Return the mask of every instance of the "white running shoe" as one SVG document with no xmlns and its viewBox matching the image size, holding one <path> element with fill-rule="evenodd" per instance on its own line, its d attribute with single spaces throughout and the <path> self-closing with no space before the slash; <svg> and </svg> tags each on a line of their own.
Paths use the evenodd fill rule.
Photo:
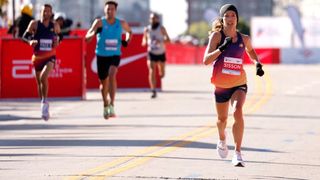
<svg viewBox="0 0 320 180">
<path fill-rule="evenodd" d="M 237 151 L 236 150 L 232 159 L 232 164 L 237 167 L 245 167 L 245 164 L 242 158 L 242 156 L 240 152 Z"/>
<path fill-rule="evenodd" d="M 49 103 L 47 102 L 42 102 L 41 104 L 42 118 L 43 119 L 46 121 L 50 120 L 49 119 Z"/>
<path fill-rule="evenodd" d="M 227 157 L 228 153 L 228 147 L 225 140 L 224 141 L 220 140 L 217 142 L 217 147 L 216 147 L 218 155 L 221 157 L 219 158 L 223 158 L 223 159 Z"/>
</svg>

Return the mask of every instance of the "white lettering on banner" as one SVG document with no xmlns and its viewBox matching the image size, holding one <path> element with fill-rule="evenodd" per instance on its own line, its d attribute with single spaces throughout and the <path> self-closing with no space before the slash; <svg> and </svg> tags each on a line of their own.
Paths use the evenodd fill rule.
<svg viewBox="0 0 320 180">
<path fill-rule="evenodd" d="M 35 73 L 33 69 L 31 60 L 13 60 L 12 63 L 12 77 L 15 79 L 29 79 L 34 77 Z"/>
<path fill-rule="evenodd" d="M 138 60 L 142 58 L 147 56 L 147 53 L 141 53 L 139 54 L 138 54 L 131 56 L 121 59 L 120 63 L 120 67 L 128 64 Z M 91 64 L 91 70 L 95 73 L 97 73 L 97 60 L 96 56 L 95 56 L 92 61 Z"/>
<path fill-rule="evenodd" d="M 56 62 L 55 67 L 51 73 L 50 73 L 49 77 L 52 78 L 61 78 L 65 75 L 63 74 L 69 74 L 73 72 L 73 69 L 71 68 L 62 68 L 61 65 L 61 59 L 57 59 Z"/>
<path fill-rule="evenodd" d="M 241 58 L 225 57 L 224 59 L 223 70 L 222 68 L 222 73 L 226 74 L 235 75 L 240 75 L 241 73 L 242 66 L 243 60 Z"/>
<path fill-rule="evenodd" d="M 51 51 L 52 49 L 52 45 L 53 41 L 50 39 L 40 39 L 40 50 L 43 51 Z"/>
</svg>

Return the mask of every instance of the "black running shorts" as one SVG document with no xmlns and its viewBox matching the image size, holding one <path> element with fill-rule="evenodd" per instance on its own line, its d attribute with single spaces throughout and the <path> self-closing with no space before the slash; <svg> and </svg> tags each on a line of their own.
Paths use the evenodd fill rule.
<svg viewBox="0 0 320 180">
<path fill-rule="evenodd" d="M 242 90 L 246 93 L 247 93 L 247 89 L 248 89 L 246 84 L 238 86 L 231 88 L 222 88 L 216 87 L 215 90 L 214 95 L 215 93 L 215 101 L 218 103 L 222 103 L 226 102 L 230 100 L 233 94 L 236 90 Z"/>
<path fill-rule="evenodd" d="M 158 61 L 163 62 L 167 61 L 166 60 L 166 56 L 165 53 L 158 55 L 154 54 L 150 52 L 148 54 L 148 60 L 156 62 L 160 62 Z"/>
<path fill-rule="evenodd" d="M 120 63 L 120 56 L 98 56 L 97 54 L 97 65 L 98 75 L 100 80 L 103 80 L 108 77 L 109 71 L 110 66 L 114 66 L 118 67 Z"/>
</svg>

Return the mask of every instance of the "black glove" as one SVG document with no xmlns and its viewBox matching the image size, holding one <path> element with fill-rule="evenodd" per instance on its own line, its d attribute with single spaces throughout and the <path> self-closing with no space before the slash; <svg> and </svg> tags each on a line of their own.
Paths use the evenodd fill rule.
<svg viewBox="0 0 320 180">
<path fill-rule="evenodd" d="M 264 75 L 264 70 L 262 68 L 262 64 L 261 63 L 257 63 L 256 66 L 256 75 L 260 76 L 260 77 Z"/>
<path fill-rule="evenodd" d="M 229 45 L 230 43 L 231 45 L 232 39 L 231 37 L 226 37 L 224 40 L 224 41 L 218 48 L 222 53 Z"/>
<path fill-rule="evenodd" d="M 97 29 L 95 33 L 96 34 L 103 32 L 102 31 L 102 27 L 101 27 Z"/>
<path fill-rule="evenodd" d="M 124 40 L 122 40 L 121 43 L 123 47 L 127 47 L 128 46 L 128 42 Z"/>
</svg>

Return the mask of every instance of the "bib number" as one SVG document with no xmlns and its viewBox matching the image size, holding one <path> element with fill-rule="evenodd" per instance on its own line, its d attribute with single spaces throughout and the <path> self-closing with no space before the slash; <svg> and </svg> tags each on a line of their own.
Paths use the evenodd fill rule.
<svg viewBox="0 0 320 180">
<path fill-rule="evenodd" d="M 52 46 L 53 42 L 52 39 L 40 39 L 40 45 L 39 49 L 42 51 L 50 51 L 52 50 Z"/>
<path fill-rule="evenodd" d="M 232 75 L 241 75 L 241 70 L 243 66 L 243 60 L 241 58 L 225 57 L 224 60 L 223 64 L 222 73 Z"/>
<path fill-rule="evenodd" d="M 110 51 L 117 51 L 118 49 L 118 43 L 119 43 L 117 39 L 106 39 L 105 42 L 105 50 Z"/>
</svg>

